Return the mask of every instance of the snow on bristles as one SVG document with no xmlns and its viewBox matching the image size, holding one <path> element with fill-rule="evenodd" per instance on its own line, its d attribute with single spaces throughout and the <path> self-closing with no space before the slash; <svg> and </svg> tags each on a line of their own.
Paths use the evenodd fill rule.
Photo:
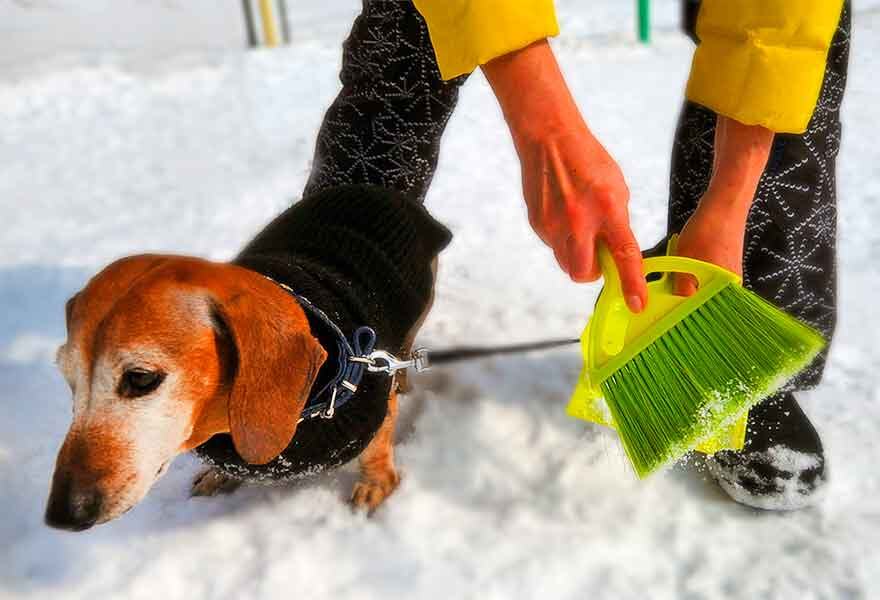
<svg viewBox="0 0 880 600">
<path fill-rule="evenodd" d="M 773 393 L 811 362 L 826 344 L 820 334 L 740 285 L 729 285 L 614 373 L 601 386 L 626 452 L 639 476 L 644 477 L 668 462 L 676 460 L 703 441 L 732 424 L 762 399 Z"/>
</svg>

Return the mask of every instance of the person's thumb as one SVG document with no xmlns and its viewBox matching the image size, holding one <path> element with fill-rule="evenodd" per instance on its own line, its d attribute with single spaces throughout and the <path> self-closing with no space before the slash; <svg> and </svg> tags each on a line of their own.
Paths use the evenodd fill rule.
<svg viewBox="0 0 880 600">
<path fill-rule="evenodd" d="M 682 296 L 690 296 L 696 293 L 698 287 L 696 278 L 692 275 L 679 273 L 675 275 L 674 284 L 674 294 Z"/>
</svg>

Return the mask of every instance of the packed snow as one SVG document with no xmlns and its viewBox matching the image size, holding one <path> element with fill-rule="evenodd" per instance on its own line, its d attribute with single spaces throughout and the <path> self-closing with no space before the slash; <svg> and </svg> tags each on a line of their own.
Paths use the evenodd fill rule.
<svg viewBox="0 0 880 600">
<path fill-rule="evenodd" d="M 735 505 L 696 462 L 669 469 L 641 483 L 635 479 L 612 431 L 565 417 L 564 408 L 581 366 L 576 349 L 488 360 L 423 374 L 403 404 L 397 450 L 402 486 L 372 518 L 353 513 L 346 502 L 356 475 L 353 465 L 285 488 L 248 487 L 229 496 L 189 499 L 189 484 L 200 468 L 196 458 L 181 456 L 140 505 L 117 521 L 77 534 L 53 531 L 41 523 L 54 458 L 70 420 L 69 391 L 52 364 L 55 348 L 63 339 L 64 302 L 101 266 L 122 255 L 158 250 L 227 260 L 266 222 L 297 198 L 308 174 L 316 129 L 337 89 L 340 43 L 357 2 L 346 13 L 307 2 L 305 12 L 316 24 L 286 48 L 245 52 L 239 49 L 192 50 L 134 61 L 120 48 L 76 52 L 62 44 L 49 53 L 0 67 L 0 536 L 0 598 L 483 598 L 790 598 L 867 599 L 880 597 L 880 513 L 877 441 L 880 437 L 880 316 L 876 308 L 880 237 L 880 127 L 876 75 L 880 66 L 880 13 L 867 3 L 857 6 L 839 173 L 840 211 L 840 322 L 824 384 L 800 398 L 826 443 L 831 479 L 820 506 L 792 513 L 767 513 Z M 512 342 L 579 335 L 599 288 L 570 283 L 528 227 L 519 187 L 519 168 L 498 109 L 484 79 L 476 73 L 467 84 L 445 138 L 440 167 L 426 204 L 456 237 L 441 259 L 437 300 L 420 338 L 428 347 Z M 693 47 L 676 29 L 668 3 L 651 47 L 632 43 L 631 12 L 608 0 L 592 20 L 584 2 L 560 2 L 564 35 L 554 42 L 570 84 L 591 126 L 619 160 L 631 186 L 633 225 L 643 246 L 654 244 L 664 229 L 669 147 Z M 3 9 L 24 12 L 30 2 Z"/>
</svg>

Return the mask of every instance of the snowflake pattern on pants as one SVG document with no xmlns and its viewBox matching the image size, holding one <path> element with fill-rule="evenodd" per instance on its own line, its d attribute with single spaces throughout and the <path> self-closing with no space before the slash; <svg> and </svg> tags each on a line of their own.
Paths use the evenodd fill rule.
<svg viewBox="0 0 880 600">
<path fill-rule="evenodd" d="M 845 87 L 849 48 L 850 6 L 846 1 L 829 53 L 823 82 L 817 106 L 804 134 L 777 134 L 748 219 L 743 261 L 744 285 L 793 315 L 817 328 L 830 341 L 834 331 L 836 316 L 836 195 L 835 162 L 840 144 L 841 129 L 839 113 Z M 716 115 L 706 108 L 686 101 L 675 136 L 670 182 L 669 233 L 679 233 L 692 214 L 708 185 L 711 174 Z M 786 389 L 807 389 L 816 385 L 821 378 L 826 356 L 824 352 L 815 362 L 788 385 Z"/>
<path fill-rule="evenodd" d="M 308 195 L 336 185 L 364 183 L 396 188 L 422 203 L 437 164 L 440 139 L 457 101 L 459 88 L 465 76 L 445 83 L 441 78 L 425 22 L 409 0 L 364 0 L 362 13 L 358 16 L 343 47 L 343 64 L 340 77 L 343 87 L 326 114 L 319 133 L 311 175 L 304 192 Z"/>
</svg>

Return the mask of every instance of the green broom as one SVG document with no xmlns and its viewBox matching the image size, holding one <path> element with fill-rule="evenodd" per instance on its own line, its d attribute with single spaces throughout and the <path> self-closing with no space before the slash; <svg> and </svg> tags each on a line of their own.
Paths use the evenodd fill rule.
<svg viewBox="0 0 880 600">
<path fill-rule="evenodd" d="M 644 259 L 645 274 L 663 274 L 658 280 L 648 282 L 649 301 L 645 311 L 635 316 L 627 310 L 615 264 L 607 249 L 601 248 L 598 256 L 606 282 L 581 341 L 586 364 L 567 410 L 570 415 L 615 427 L 639 478 L 699 447 L 712 451 L 725 447 L 741 448 L 745 432 L 745 417 L 751 407 L 780 388 L 814 359 L 826 343 L 820 334 L 740 285 L 740 277 L 717 266 L 688 258 L 668 256 Z M 699 290 L 689 298 L 673 294 L 674 273 L 687 273 L 697 278 Z"/>
</svg>

